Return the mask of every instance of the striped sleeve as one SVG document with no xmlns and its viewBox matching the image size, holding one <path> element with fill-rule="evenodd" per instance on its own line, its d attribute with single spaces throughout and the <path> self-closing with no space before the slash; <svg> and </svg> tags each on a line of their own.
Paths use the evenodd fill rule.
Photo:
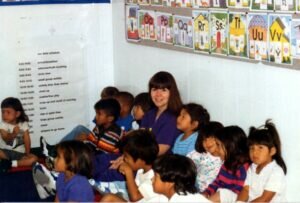
<svg viewBox="0 0 300 203">
<path fill-rule="evenodd" d="M 223 164 L 217 177 L 213 183 L 212 182 L 204 192 L 206 194 L 210 195 L 214 194 L 217 190 L 219 188 L 223 188 L 228 189 L 237 194 L 239 194 L 242 189 L 247 175 L 247 171 L 249 167 L 249 163 L 246 163 L 240 167 L 234 175 L 231 171 L 226 169 L 224 165 L 225 164 Z"/>
</svg>

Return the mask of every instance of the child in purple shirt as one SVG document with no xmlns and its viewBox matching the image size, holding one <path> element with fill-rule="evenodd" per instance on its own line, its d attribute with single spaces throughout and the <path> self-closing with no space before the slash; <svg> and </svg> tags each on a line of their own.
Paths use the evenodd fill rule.
<svg viewBox="0 0 300 203">
<path fill-rule="evenodd" d="M 91 172 L 92 166 L 90 156 L 91 158 L 91 153 L 89 148 L 83 143 L 79 141 L 65 141 L 57 144 L 57 156 L 55 159 L 55 170 L 60 173 L 56 182 L 56 186 L 57 192 L 55 202 L 90 202 L 94 201 L 94 196 L 92 188 L 87 179 L 91 177 Z"/>
</svg>

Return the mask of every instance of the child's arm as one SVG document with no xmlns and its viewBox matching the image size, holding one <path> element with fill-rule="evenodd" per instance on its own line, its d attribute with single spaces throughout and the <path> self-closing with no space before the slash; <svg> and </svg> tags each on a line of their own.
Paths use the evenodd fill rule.
<svg viewBox="0 0 300 203">
<path fill-rule="evenodd" d="M 249 195 L 249 186 L 247 185 L 245 186 L 244 186 L 242 190 L 238 196 L 237 199 L 237 201 L 246 202 L 248 201 Z"/>
<path fill-rule="evenodd" d="M 31 142 L 31 140 L 29 134 L 29 130 L 26 130 L 23 135 L 24 140 L 25 152 L 27 155 L 30 154 Z"/>
<path fill-rule="evenodd" d="M 263 194 L 259 197 L 251 201 L 252 202 L 270 202 L 275 195 L 277 193 L 275 192 L 264 190 Z"/>
<path fill-rule="evenodd" d="M 130 201 L 135 202 L 143 198 L 143 197 L 139 191 L 138 188 L 138 186 L 136 185 L 134 173 L 133 171 L 127 163 L 122 163 L 119 168 L 120 173 L 121 173 L 126 176 L 126 181 L 128 192 L 130 199 Z"/>
</svg>

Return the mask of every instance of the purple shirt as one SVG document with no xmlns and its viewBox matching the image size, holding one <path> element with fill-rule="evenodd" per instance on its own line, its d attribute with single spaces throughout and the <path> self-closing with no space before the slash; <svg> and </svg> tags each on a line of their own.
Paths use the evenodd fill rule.
<svg viewBox="0 0 300 203">
<path fill-rule="evenodd" d="M 157 111 L 157 108 L 155 108 L 146 113 L 146 114 L 142 120 L 141 124 L 141 128 L 145 128 L 147 129 L 151 128 L 156 138 L 156 141 L 160 144 L 170 145 L 171 149 L 177 137 L 180 133 L 176 126 L 176 122 L 177 118 L 174 114 L 167 110 L 166 110 L 161 114 L 157 120 L 155 120 Z"/>
<path fill-rule="evenodd" d="M 91 186 L 89 183 L 87 178 L 83 176 L 79 175 L 74 175 L 70 180 L 66 181 L 65 180 L 65 175 L 64 173 L 60 173 L 58 177 L 56 182 L 57 196 L 59 201 L 62 202 L 72 201 L 73 202 L 93 202 L 94 200 L 94 194 Z"/>
</svg>

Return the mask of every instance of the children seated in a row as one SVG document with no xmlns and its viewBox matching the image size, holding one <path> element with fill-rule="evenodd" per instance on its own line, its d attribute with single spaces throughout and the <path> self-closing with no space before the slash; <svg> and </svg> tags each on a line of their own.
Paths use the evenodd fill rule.
<svg viewBox="0 0 300 203">
<path fill-rule="evenodd" d="M 195 149 L 195 145 L 198 135 L 198 131 L 209 122 L 210 117 L 209 114 L 206 109 L 202 106 L 198 104 L 192 103 L 190 103 L 182 106 L 179 116 L 177 118 L 177 129 L 178 129 L 183 132 L 182 134 L 178 136 L 172 149 L 173 153 L 182 155 L 186 156 L 187 154 Z"/>
<path fill-rule="evenodd" d="M 287 168 L 283 159 L 281 155 L 281 142 L 278 133 L 274 124 L 268 120 L 267 120 L 264 126 L 257 128 L 251 127 L 248 139 L 249 150 L 250 156 L 252 163 L 250 167 L 247 172 L 247 177 L 243 189 L 237 198 L 238 202 L 287 202 L 286 195 L 285 197 L 286 183 L 285 176 L 287 172 Z"/>
<path fill-rule="evenodd" d="M 5 168 L 7 169 L 11 167 L 24 166 L 30 166 L 37 161 L 37 157 L 30 153 L 31 143 L 29 132 L 29 124 L 28 126 L 29 119 L 25 112 L 21 103 L 19 99 L 11 97 L 8 97 L 2 101 L 1 106 L 2 121 L 0 124 L 0 160 L 7 160 Z M 3 161 L 0 162 L 3 164 Z"/>
</svg>

